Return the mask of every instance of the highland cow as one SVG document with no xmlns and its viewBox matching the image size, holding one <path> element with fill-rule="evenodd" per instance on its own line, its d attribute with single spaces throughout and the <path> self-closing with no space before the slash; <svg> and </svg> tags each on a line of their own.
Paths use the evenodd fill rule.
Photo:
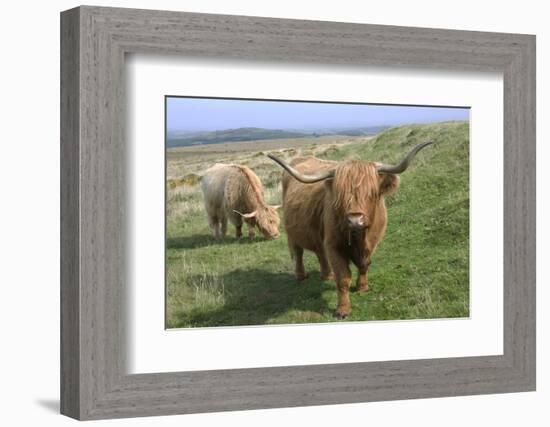
<svg viewBox="0 0 550 427">
<path fill-rule="evenodd" d="M 204 203 L 209 225 L 215 238 L 220 239 L 226 235 L 228 219 L 236 228 L 236 237 L 240 238 L 242 234 L 242 226 L 244 221 L 248 226 L 248 234 L 250 238 L 255 238 L 255 228 L 257 227 L 267 240 L 279 237 L 279 217 L 277 211 L 278 206 L 269 206 L 264 200 L 262 183 L 254 172 L 247 167 L 233 164 L 224 164 L 218 163 L 208 169 L 201 180 L 201 187 L 204 198 Z"/>
<path fill-rule="evenodd" d="M 313 251 L 319 260 L 322 279 L 334 278 L 336 282 L 338 301 L 336 312 L 337 318 L 344 318 L 351 314 L 349 291 L 351 281 L 350 260 L 358 269 L 357 292 L 362 293 L 369 290 L 367 271 L 371 262 L 371 256 L 384 235 L 387 223 L 387 216 L 384 197 L 398 190 L 399 182 L 399 174 L 406 170 L 410 162 L 420 150 L 432 142 L 427 142 L 417 146 L 397 165 L 386 165 L 372 162 L 351 160 L 339 162 L 322 160 L 312 157 L 296 158 L 289 164 L 272 155 L 268 156 L 286 170 L 283 174 L 283 192 L 284 224 L 288 237 L 289 250 L 295 262 L 295 272 L 297 280 L 304 280 L 307 276 L 304 269 L 303 256 L 304 249 Z"/>
</svg>

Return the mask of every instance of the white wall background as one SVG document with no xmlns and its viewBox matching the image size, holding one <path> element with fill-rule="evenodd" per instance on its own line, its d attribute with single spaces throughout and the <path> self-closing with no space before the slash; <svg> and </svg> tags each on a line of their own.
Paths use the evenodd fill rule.
<svg viewBox="0 0 550 427">
<path fill-rule="evenodd" d="M 0 85 L 0 244 L 1 334 L 0 417 L 2 425 L 64 426 L 74 422 L 58 414 L 59 354 L 59 17 L 59 11 L 76 6 L 79 2 L 58 0 L 49 2 L 12 2 L 3 4 L 1 25 L 2 57 Z M 94 1 L 98 5 L 308 19 L 537 34 L 538 206 L 538 219 L 548 217 L 550 191 L 546 185 L 550 172 L 541 165 L 549 160 L 549 147 L 543 143 L 549 138 L 550 126 L 542 121 L 550 115 L 548 84 L 550 73 L 550 29 L 544 2 L 528 0 L 509 2 L 485 2 L 466 0 L 451 2 L 415 0 L 375 2 L 341 0 L 337 2 L 282 0 L 267 2 L 250 0 L 126 1 Z M 550 319 L 549 291 L 543 287 L 549 276 L 543 263 L 549 254 L 548 228 L 542 220 L 538 223 L 538 392 L 526 393 L 298 408 L 108 421 L 103 423 L 120 426 L 170 425 L 207 426 L 227 425 L 254 426 L 313 424 L 319 427 L 350 424 L 429 426 L 467 426 L 487 423 L 504 427 L 517 425 L 544 426 L 550 422 L 550 372 L 547 364 L 550 335 L 546 326 Z"/>
</svg>

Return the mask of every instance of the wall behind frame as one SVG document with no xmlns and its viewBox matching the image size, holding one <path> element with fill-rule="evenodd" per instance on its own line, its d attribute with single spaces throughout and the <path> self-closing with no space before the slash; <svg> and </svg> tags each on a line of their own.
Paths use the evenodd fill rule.
<svg viewBox="0 0 550 427">
<path fill-rule="evenodd" d="M 78 6 L 80 2 L 60 0 L 49 2 L 8 3 L 4 8 L 4 22 L 0 30 L 4 42 L 1 86 L 2 140 L 0 175 L 2 194 L 0 214 L 0 235 L 2 299 L 0 314 L 4 343 L 0 358 L 4 368 L 0 392 L 5 403 L 0 418 L 5 425 L 65 426 L 75 422 L 58 414 L 59 396 L 59 46 L 59 11 Z M 467 0 L 452 4 L 430 1 L 361 2 L 349 0 L 330 2 L 281 0 L 277 2 L 259 2 L 251 0 L 189 0 L 183 3 L 174 0 L 136 1 L 93 1 L 97 5 L 306 19 L 537 34 L 538 192 L 538 218 L 549 217 L 550 190 L 543 184 L 550 179 L 550 170 L 541 166 L 550 160 L 549 148 L 539 142 L 550 138 L 550 126 L 540 118 L 549 116 L 550 34 L 542 3 L 529 0 L 521 2 L 483 2 Z M 225 425 L 254 426 L 258 425 L 275 426 L 315 423 L 318 427 L 361 423 L 418 426 L 463 426 L 486 422 L 501 426 L 524 424 L 543 427 L 548 419 L 546 403 L 550 400 L 550 372 L 544 363 L 549 348 L 550 336 L 544 324 L 550 324 L 550 292 L 538 286 L 538 392 L 526 393 L 300 408 L 109 421 L 112 426 L 168 425 L 210 426 Z M 548 226 L 538 221 L 538 284 L 546 283 L 549 278 L 543 259 L 548 258 Z"/>
</svg>

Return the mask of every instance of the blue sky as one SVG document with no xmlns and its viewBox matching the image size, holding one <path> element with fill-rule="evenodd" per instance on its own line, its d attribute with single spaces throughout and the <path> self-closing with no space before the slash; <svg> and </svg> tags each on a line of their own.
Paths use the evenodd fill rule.
<svg viewBox="0 0 550 427">
<path fill-rule="evenodd" d="M 167 102 L 167 131 L 208 131 L 247 127 L 255 127 L 273 129 L 319 129 L 424 123 L 452 120 L 469 120 L 469 108 L 430 107 L 357 104 L 319 103 L 283 101 L 266 101 L 204 98 L 184 98 L 168 97 Z"/>
</svg>

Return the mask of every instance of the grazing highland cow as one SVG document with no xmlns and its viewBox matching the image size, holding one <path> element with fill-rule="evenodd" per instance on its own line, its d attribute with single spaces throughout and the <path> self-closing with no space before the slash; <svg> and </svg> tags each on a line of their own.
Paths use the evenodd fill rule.
<svg viewBox="0 0 550 427">
<path fill-rule="evenodd" d="M 266 204 L 263 195 L 263 188 L 258 176 L 247 167 L 233 164 L 222 164 L 218 163 L 208 169 L 202 179 L 201 184 L 208 221 L 214 237 L 218 239 L 226 235 L 228 218 L 235 225 L 237 238 L 241 238 L 243 221 L 247 223 L 249 230 L 249 237 L 254 239 L 256 225 L 267 239 L 273 239 L 279 237 L 279 225 L 280 221 L 277 211 L 278 206 L 270 206 Z"/>
<path fill-rule="evenodd" d="M 296 158 L 289 164 L 272 155 L 268 156 L 287 171 L 283 174 L 283 206 L 285 213 L 285 224 L 290 252 L 295 261 L 295 272 L 297 280 L 304 280 L 307 276 L 305 272 L 302 258 L 304 249 L 313 251 L 318 256 L 322 279 L 334 278 L 337 286 L 338 300 L 336 314 L 337 318 L 344 318 L 351 313 L 349 290 L 351 281 L 350 260 L 358 269 L 357 292 L 368 292 L 367 272 L 372 254 L 384 235 L 387 222 L 387 217 L 384 197 L 397 189 L 399 185 L 399 174 L 407 169 L 410 162 L 420 150 L 432 142 L 426 142 L 415 147 L 399 164 L 394 166 L 364 161 L 347 161 L 339 162 L 322 160 L 312 157 Z"/>
</svg>

